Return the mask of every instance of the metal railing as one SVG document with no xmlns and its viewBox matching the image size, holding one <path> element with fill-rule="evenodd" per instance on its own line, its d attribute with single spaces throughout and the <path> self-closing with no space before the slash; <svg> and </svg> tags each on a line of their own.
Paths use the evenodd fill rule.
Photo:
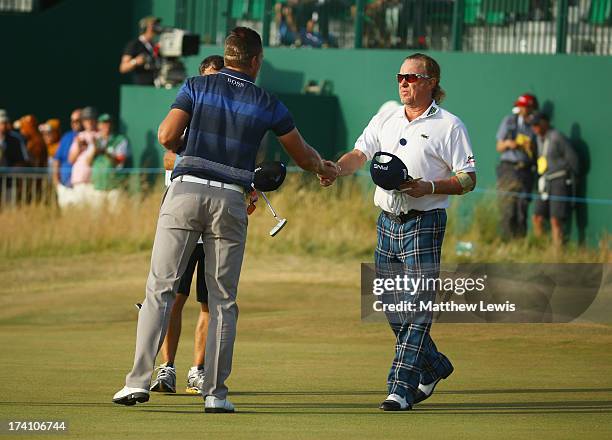
<svg viewBox="0 0 612 440">
<path fill-rule="evenodd" d="M 227 4 L 227 29 L 237 25 L 251 26 L 263 34 L 264 44 L 271 46 L 316 47 L 350 47 L 428 49 L 446 51 L 450 50 L 472 52 L 549 54 L 558 53 L 612 55 L 612 0 L 349 0 L 299 0 L 293 1 L 261 0 L 229 0 Z M 182 22 L 188 23 L 189 11 L 184 6 L 188 0 L 179 0 Z M 208 11 L 213 8 L 202 7 Z"/>
<path fill-rule="evenodd" d="M 61 195 L 53 180 L 51 168 L 17 167 L 0 167 L 0 211 L 23 206 L 40 204 L 53 205 L 67 198 Z M 99 193 L 107 193 L 114 189 L 126 193 L 137 193 L 147 191 L 163 182 L 164 170 L 159 168 L 123 168 L 125 169 L 99 170 L 95 173 L 105 173 L 114 177 L 114 184 L 105 189 L 95 190 Z M 71 188 L 63 192 L 64 196 L 68 195 L 71 200 L 77 203 L 76 195 L 85 201 L 92 191 L 71 195 L 66 192 L 71 192 Z"/>
<path fill-rule="evenodd" d="M 477 52 L 512 53 L 564 53 L 612 55 L 611 0 L 520 0 L 511 2 L 502 0 L 465 0 L 464 19 L 464 31 L 462 35 L 462 50 Z"/>
<path fill-rule="evenodd" d="M 50 172 L 47 168 L 0 168 L 0 210 L 3 209 L 31 204 L 51 204 L 55 199 L 55 191 Z"/>
</svg>

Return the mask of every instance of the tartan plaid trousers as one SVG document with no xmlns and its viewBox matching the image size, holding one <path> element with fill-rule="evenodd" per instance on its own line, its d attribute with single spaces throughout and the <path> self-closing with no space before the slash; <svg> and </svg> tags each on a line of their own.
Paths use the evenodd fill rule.
<svg viewBox="0 0 612 440">
<path fill-rule="evenodd" d="M 418 278 L 423 277 L 435 278 L 439 276 L 441 249 L 445 231 L 447 215 L 444 209 L 436 209 L 418 216 L 402 224 L 393 221 L 382 212 L 377 220 L 377 246 L 375 252 L 375 260 L 377 275 L 387 278 L 398 275 Z M 450 362 L 437 348 L 430 335 L 432 313 L 419 311 L 414 313 L 385 313 L 396 338 L 395 355 L 387 378 L 388 393 L 402 396 L 412 404 L 419 383 L 428 384 L 451 371 L 452 367 Z M 420 291 L 412 294 L 405 292 L 395 292 L 390 295 L 383 295 L 383 302 L 399 303 L 402 299 L 417 303 L 421 300 L 435 299 L 435 292 Z"/>
</svg>

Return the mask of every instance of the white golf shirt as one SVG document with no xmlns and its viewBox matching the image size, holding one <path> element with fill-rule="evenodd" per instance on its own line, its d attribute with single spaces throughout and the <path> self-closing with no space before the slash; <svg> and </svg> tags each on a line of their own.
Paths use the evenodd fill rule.
<svg viewBox="0 0 612 440">
<path fill-rule="evenodd" d="M 408 168 L 408 172 L 411 177 L 431 181 L 447 179 L 457 172 L 475 172 L 475 161 L 470 141 L 465 126 L 459 118 L 432 102 L 431 106 L 420 116 L 409 123 L 404 111 L 404 107 L 380 112 L 373 117 L 356 142 L 355 149 L 363 152 L 370 161 L 375 153 L 380 151 L 392 153 L 400 158 Z M 394 190 L 390 192 L 377 186 L 374 197 L 375 205 L 386 211 L 396 214 L 405 213 L 411 210 L 426 211 L 439 208 L 447 208 L 449 204 L 448 195 L 427 195 L 419 198 L 415 198 Z"/>
</svg>

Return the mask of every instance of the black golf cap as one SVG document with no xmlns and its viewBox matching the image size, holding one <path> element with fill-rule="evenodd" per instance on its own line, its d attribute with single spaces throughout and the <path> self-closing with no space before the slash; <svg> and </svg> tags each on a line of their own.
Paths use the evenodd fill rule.
<svg viewBox="0 0 612 440">
<path fill-rule="evenodd" d="M 549 118 L 547 114 L 543 112 L 537 112 L 532 115 L 531 120 L 531 125 L 538 125 L 543 121 L 549 122 Z"/>
<path fill-rule="evenodd" d="M 390 153 L 384 152 L 377 152 L 372 159 L 370 167 L 370 172 L 372 179 L 376 185 L 386 190 L 397 190 L 401 184 L 411 179 L 406 166 L 400 158 Z"/>
<path fill-rule="evenodd" d="M 253 184 L 256 190 L 267 192 L 277 190 L 284 182 L 286 175 L 286 167 L 282 162 L 276 161 L 268 161 L 260 164 L 257 167 L 254 171 L 254 179 Z"/>
</svg>

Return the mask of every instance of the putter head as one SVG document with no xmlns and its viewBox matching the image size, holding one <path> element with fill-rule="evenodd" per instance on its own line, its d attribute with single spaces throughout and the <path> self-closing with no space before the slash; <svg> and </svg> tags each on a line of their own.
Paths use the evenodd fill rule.
<svg viewBox="0 0 612 440">
<path fill-rule="evenodd" d="M 280 219 L 276 226 L 269 232 L 270 236 L 273 237 L 286 225 L 287 221 L 287 219 Z"/>
</svg>

